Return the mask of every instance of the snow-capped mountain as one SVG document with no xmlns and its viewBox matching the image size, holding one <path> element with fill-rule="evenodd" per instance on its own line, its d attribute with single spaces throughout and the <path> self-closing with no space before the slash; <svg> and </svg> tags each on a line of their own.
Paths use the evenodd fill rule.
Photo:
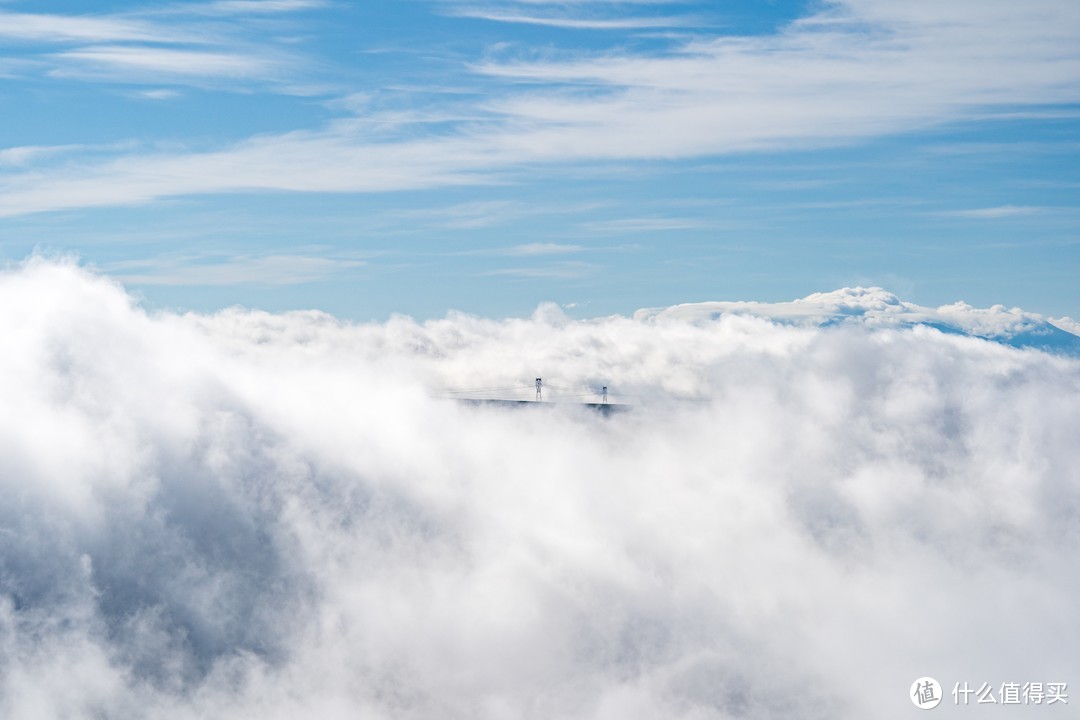
<svg viewBox="0 0 1080 720">
<path fill-rule="evenodd" d="M 814 327 L 856 324 L 872 328 L 900 328 L 920 325 L 932 327 L 942 332 L 968 335 L 1016 347 L 1028 347 L 1080 356 L 1080 324 L 1070 318 L 1045 318 L 1038 314 L 998 305 L 987 308 L 976 308 L 963 302 L 931 308 L 903 301 L 880 287 L 856 287 L 815 294 L 789 302 L 769 303 L 739 301 L 694 303 L 640 310 L 635 313 L 635 318 L 644 322 L 676 319 L 697 324 L 714 321 L 726 315 L 739 315 L 763 318 L 780 324 Z"/>
</svg>

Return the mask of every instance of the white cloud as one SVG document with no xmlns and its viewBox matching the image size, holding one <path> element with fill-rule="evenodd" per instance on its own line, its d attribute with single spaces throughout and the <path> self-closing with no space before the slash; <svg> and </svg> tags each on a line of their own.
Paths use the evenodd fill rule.
<svg viewBox="0 0 1080 720">
<path fill-rule="evenodd" d="M 234 14 L 257 14 L 294 12 L 326 7 L 329 3 L 324 0 L 216 0 L 218 1 L 193 5 L 186 5 L 182 8 L 188 12 L 225 15 Z"/>
<path fill-rule="evenodd" d="M 663 16 L 590 18 L 559 15 L 534 15 L 489 8 L 461 8 L 453 12 L 454 16 L 486 20 L 494 22 L 534 25 L 571 29 L 596 30 L 631 30 L 661 28 L 684 27 L 694 25 L 693 20 L 685 17 Z"/>
<path fill-rule="evenodd" d="M 568 280 L 580 278 L 594 274 L 600 270 L 600 266 L 594 263 L 579 261 L 555 261 L 522 267 L 502 268 L 479 273 L 486 276 L 505 276 L 525 278 L 551 278 Z M 541 250 L 537 252 L 535 247 L 532 252 L 516 252 L 510 254 L 521 256 L 533 256 L 554 254 L 550 251 Z"/>
<path fill-rule="evenodd" d="M 6 718 L 105 716 L 258 718 L 900 718 L 913 711 L 905 695 L 912 679 L 931 672 L 940 682 L 1069 682 L 1080 673 L 1074 615 L 1080 584 L 1080 448 L 1080 361 L 930 330 L 792 327 L 732 314 L 701 324 L 669 317 L 572 321 L 552 306 L 530 318 L 495 321 L 457 314 L 421 325 L 401 316 L 382 324 L 349 324 L 316 312 L 280 315 L 232 310 L 210 316 L 143 313 L 116 285 L 64 265 L 35 261 L 0 274 L 0 394 L 6 411 L 0 415 L 0 715 Z M 428 396 L 448 387 L 527 385 L 538 375 L 553 387 L 610 385 L 614 398 L 637 396 L 634 410 L 606 417 L 556 404 L 532 411 L 466 406 Z"/>
<path fill-rule="evenodd" d="M 167 100 L 174 99 L 182 95 L 179 91 L 167 88 L 159 88 L 155 89 L 140 91 L 134 94 L 138 97 L 154 100 Z"/>
<path fill-rule="evenodd" d="M 330 257 L 307 254 L 270 254 L 258 256 L 243 255 L 230 257 L 198 256 L 169 257 L 150 260 L 126 261 L 108 264 L 102 268 L 116 279 L 129 284 L 145 286 L 211 286 L 247 284 L 266 285 L 290 285 L 307 283 L 363 266 L 367 261 L 356 257 Z"/>
<path fill-rule="evenodd" d="M 72 77 L 97 81 L 106 80 L 128 83 L 162 82 L 186 83 L 204 87 L 234 87 L 229 81 L 245 80 L 244 90 L 256 86 L 293 94 L 305 94 L 303 84 L 295 81 L 307 68 L 307 59 L 287 42 L 254 30 L 248 20 L 261 15 L 323 6 L 318 2 L 260 2 L 233 2 L 171 5 L 138 13 L 90 15 L 67 15 L 0 12 L 0 38 L 6 37 L 30 45 L 12 75 L 22 77 L 43 72 L 50 77 Z"/>
<path fill-rule="evenodd" d="M 581 245 L 551 242 L 536 242 L 504 247 L 485 248 L 455 252 L 454 255 L 479 255 L 517 257 L 528 257 L 558 255 L 574 254 L 592 250 L 600 250 L 608 248 L 590 248 Z"/>
<path fill-rule="evenodd" d="M 176 77 L 201 76 L 224 78 L 255 78 L 269 76 L 277 63 L 247 54 L 162 48 L 115 46 L 93 46 L 59 53 L 54 56 L 63 61 L 72 61 L 65 70 L 56 70 L 55 74 L 70 74 L 89 76 L 99 72 L 118 74 L 130 81 L 140 77 L 159 83 L 163 75 Z"/>
<path fill-rule="evenodd" d="M 504 224 L 538 212 L 536 208 L 520 202 L 492 200 L 461 203 L 448 206 L 419 208 L 399 211 L 392 215 L 396 218 L 406 220 L 410 225 L 421 224 L 426 227 L 457 229 L 472 229 Z"/>
<path fill-rule="evenodd" d="M 0 168 L 7 167 L 17 167 L 29 165 L 36 160 L 47 158 L 79 149 L 78 145 L 68 145 L 64 146 L 22 146 L 7 148 L 0 151 Z"/>
<path fill-rule="evenodd" d="M 13 13 L 0 11 L 0 36 L 15 40 L 59 43 L 80 42 L 131 42 L 135 41 L 158 42 L 195 41 L 196 38 L 179 33 L 174 29 L 132 18 L 55 15 L 45 14 Z"/>
<path fill-rule="evenodd" d="M 506 254 L 516 256 L 530 256 L 545 255 L 568 254 L 581 252 L 585 250 L 584 246 L 558 243 L 528 243 L 507 248 L 502 251 Z"/>
<path fill-rule="evenodd" d="M 645 233 L 694 229 L 698 229 L 708 226 L 702 220 L 688 218 L 666 217 L 630 217 L 611 220 L 595 221 L 583 223 L 582 227 L 592 232 L 607 234 Z"/>
<path fill-rule="evenodd" d="M 119 204 L 140 204 L 164 197 L 184 194 L 265 190 L 378 192 L 389 190 L 471 184 L 491 179 L 481 172 L 490 169 L 490 160 L 481 141 L 473 147 L 449 148 L 445 142 L 434 140 L 398 145 L 356 143 L 348 134 L 298 132 L 285 135 L 259 137 L 219 152 L 203 153 L 167 153 L 123 156 L 92 168 L 68 168 L 54 174 L 0 177 L 4 192 L 0 199 L 0 216 L 71 207 L 95 207 Z"/>
<path fill-rule="evenodd" d="M 1066 316 L 1059 318 L 1051 318 L 1047 321 L 1055 326 L 1072 334 L 1080 336 L 1080 323 L 1068 316 Z"/>
<path fill-rule="evenodd" d="M 1046 208 L 1031 206 L 1002 205 L 1000 206 L 943 212 L 942 215 L 957 217 L 979 219 L 994 219 L 1033 215 L 1043 212 Z"/>
<path fill-rule="evenodd" d="M 566 8 L 609 7 L 658 6 L 686 4 L 686 0 L 509 0 L 509 3 L 525 7 L 531 6 L 536 7 L 544 6 Z M 449 4 L 465 4 L 457 0 L 443 0 Z"/>
<path fill-rule="evenodd" d="M 1062 84 L 1070 85 L 1080 73 L 1080 55 L 1073 40 L 1078 11 L 1073 6 L 1048 1 L 1038 22 L 1017 6 L 996 4 L 992 12 L 940 12 L 921 3 L 919 16 L 893 15 L 872 4 L 831 5 L 847 11 L 834 23 L 797 23 L 778 35 L 717 38 L 692 42 L 667 57 L 621 54 L 597 58 L 532 62 L 491 62 L 479 69 L 494 76 L 579 86 L 582 92 L 555 94 L 542 91 L 512 99 L 499 107 L 513 116 L 569 125 L 578 131 L 573 139 L 590 148 L 593 155 L 620 157 L 639 149 L 641 155 L 671 157 L 847 140 L 912 129 L 961 117 L 992 104 L 1061 103 Z M 1039 30 L 1037 25 L 1053 16 L 1060 25 Z M 547 138 L 552 145 L 561 137 L 538 133 L 538 141 Z M 1000 74 L 983 72 L 989 67 L 1000 67 Z M 815 18 L 820 21 L 836 17 L 830 13 Z M 1040 49 L 1029 52 L 1027 42 Z"/>
</svg>

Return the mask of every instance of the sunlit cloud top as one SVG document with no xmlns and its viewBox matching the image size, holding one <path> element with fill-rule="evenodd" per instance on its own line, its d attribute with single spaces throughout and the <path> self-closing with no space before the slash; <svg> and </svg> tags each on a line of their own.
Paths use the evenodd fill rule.
<svg viewBox="0 0 1080 720">
<path fill-rule="evenodd" d="M 914 710 L 905 691 L 930 671 L 947 690 L 964 683 L 1063 683 L 1068 695 L 1080 670 L 1074 602 L 1080 589 L 1080 445 L 1080 359 L 957 331 L 972 320 L 1007 317 L 1034 324 L 1031 313 L 956 304 L 930 311 L 874 288 L 850 289 L 777 305 L 736 303 L 575 320 L 550 303 L 524 318 L 494 319 L 459 313 L 428 321 L 345 322 L 318 311 L 271 313 L 233 308 L 211 314 L 149 312 L 117 284 L 67 262 L 34 261 L 0 272 L 0 399 L 0 639 L 0 715 L 6 718 L 72 717 L 225 718 L 582 719 L 722 718 L 824 720 L 909 717 Z M 458 402 L 452 390 L 483 388 L 502 397 L 539 376 L 552 394 L 513 405 Z M 617 411 L 597 412 L 605 386 Z M 853 323 L 818 323 L 829 314 L 846 314 Z M 874 324 L 888 314 L 923 322 Z M 1032 716 L 1056 714 L 1042 703 Z M 930 326 L 950 315 L 954 327 Z"/>
</svg>

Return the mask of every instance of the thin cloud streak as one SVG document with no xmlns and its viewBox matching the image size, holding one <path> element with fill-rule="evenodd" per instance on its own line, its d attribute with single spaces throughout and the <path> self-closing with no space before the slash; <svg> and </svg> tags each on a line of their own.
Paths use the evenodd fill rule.
<svg viewBox="0 0 1080 720">
<path fill-rule="evenodd" d="M 580 227 L 590 232 L 601 234 L 643 233 L 688 230 L 700 229 L 709 227 L 709 223 L 703 220 L 690 218 L 652 217 L 637 217 L 633 218 L 623 218 L 582 223 Z"/>
<path fill-rule="evenodd" d="M 181 6 L 182 11 L 189 13 L 215 15 L 273 14 L 298 12 L 326 7 L 330 4 L 327 0 L 218 0 L 214 2 Z"/>
<path fill-rule="evenodd" d="M 0 37 L 29 42 L 48 42 L 52 43 L 141 41 L 146 42 L 196 42 L 196 37 L 161 25 L 131 18 L 58 15 L 0 12 Z"/>
<path fill-rule="evenodd" d="M 0 168 L 6 167 L 19 167 L 31 165 L 34 161 L 76 151 L 83 147 L 79 145 L 62 145 L 60 146 L 20 146 L 0 150 Z"/>
<path fill-rule="evenodd" d="M 596 273 L 603 269 L 599 264 L 579 261 L 558 261 L 523 267 L 502 268 L 476 274 L 486 277 L 497 277 L 501 276 L 534 279 L 547 279 L 570 280 L 583 278 Z M 525 253 L 524 256 L 540 256 L 551 253 Z"/>
<path fill-rule="evenodd" d="M 244 21 L 247 17 L 321 7 L 322 3 L 286 2 L 244 2 L 206 5 L 175 5 L 144 12 L 95 16 L 0 13 L 0 36 L 44 46 L 33 48 L 28 56 L 34 59 L 15 69 L 15 77 L 44 73 L 48 77 L 132 83 L 161 82 L 186 83 L 205 88 L 220 80 L 216 87 L 226 88 L 241 79 L 247 92 L 256 85 L 288 94 L 303 94 L 297 81 L 309 64 L 307 58 L 288 43 L 282 43 L 257 32 Z M 223 19 L 207 20 L 209 14 Z"/>
<path fill-rule="evenodd" d="M 58 53 L 54 57 L 64 61 L 75 61 L 65 69 L 54 72 L 69 75 L 92 75 L 97 71 L 113 72 L 130 81 L 134 73 L 160 83 L 162 74 L 170 77 L 203 76 L 223 78 L 257 78 L 275 74 L 284 64 L 263 59 L 256 56 L 230 53 L 158 48 L 115 46 L 96 46 Z"/>
<path fill-rule="evenodd" d="M 1028 216 L 1045 212 L 1046 208 L 1034 206 L 1003 205 L 994 207 L 949 211 L 944 211 L 938 214 L 945 216 L 978 219 L 995 219 Z"/>
<path fill-rule="evenodd" d="M 530 243 L 507 248 L 501 252 L 505 254 L 513 256 L 534 256 L 578 253 L 586 250 L 584 246 L 558 243 Z"/>
<path fill-rule="evenodd" d="M 298 285 L 317 281 L 367 265 L 364 259 L 294 254 L 270 254 L 258 256 L 241 255 L 229 257 L 216 257 L 198 256 L 117 262 L 104 265 L 100 268 L 118 281 L 137 286 L 199 287 L 248 285 L 275 286 Z"/>
<path fill-rule="evenodd" d="M 691 18 L 681 17 L 643 17 L 621 18 L 583 18 L 518 14 L 482 9 L 462 9 L 454 12 L 453 16 L 505 23 L 535 25 L 569 29 L 596 30 L 629 30 L 695 26 L 695 22 Z"/>
</svg>

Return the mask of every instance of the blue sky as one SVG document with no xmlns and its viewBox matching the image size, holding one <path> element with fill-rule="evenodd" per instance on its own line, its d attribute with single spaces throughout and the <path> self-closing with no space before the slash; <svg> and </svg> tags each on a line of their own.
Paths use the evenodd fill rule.
<svg viewBox="0 0 1080 720">
<path fill-rule="evenodd" d="M 14 263 L 34 252 L 70 254 L 127 284 L 152 307 L 209 310 L 235 304 L 274 310 L 318 308 L 361 321 L 400 312 L 426 319 L 456 309 L 492 316 L 525 315 L 543 301 L 558 301 L 571 315 L 592 316 L 701 300 L 784 300 L 851 285 L 881 285 L 919 304 L 1015 305 L 1048 315 L 1080 315 L 1080 7 L 1074 0 L 991 1 L 710 2 L 587 0 L 324 2 L 309 0 L 224 0 L 183 3 L 94 3 L 0 0 L 0 255 Z"/>
</svg>

